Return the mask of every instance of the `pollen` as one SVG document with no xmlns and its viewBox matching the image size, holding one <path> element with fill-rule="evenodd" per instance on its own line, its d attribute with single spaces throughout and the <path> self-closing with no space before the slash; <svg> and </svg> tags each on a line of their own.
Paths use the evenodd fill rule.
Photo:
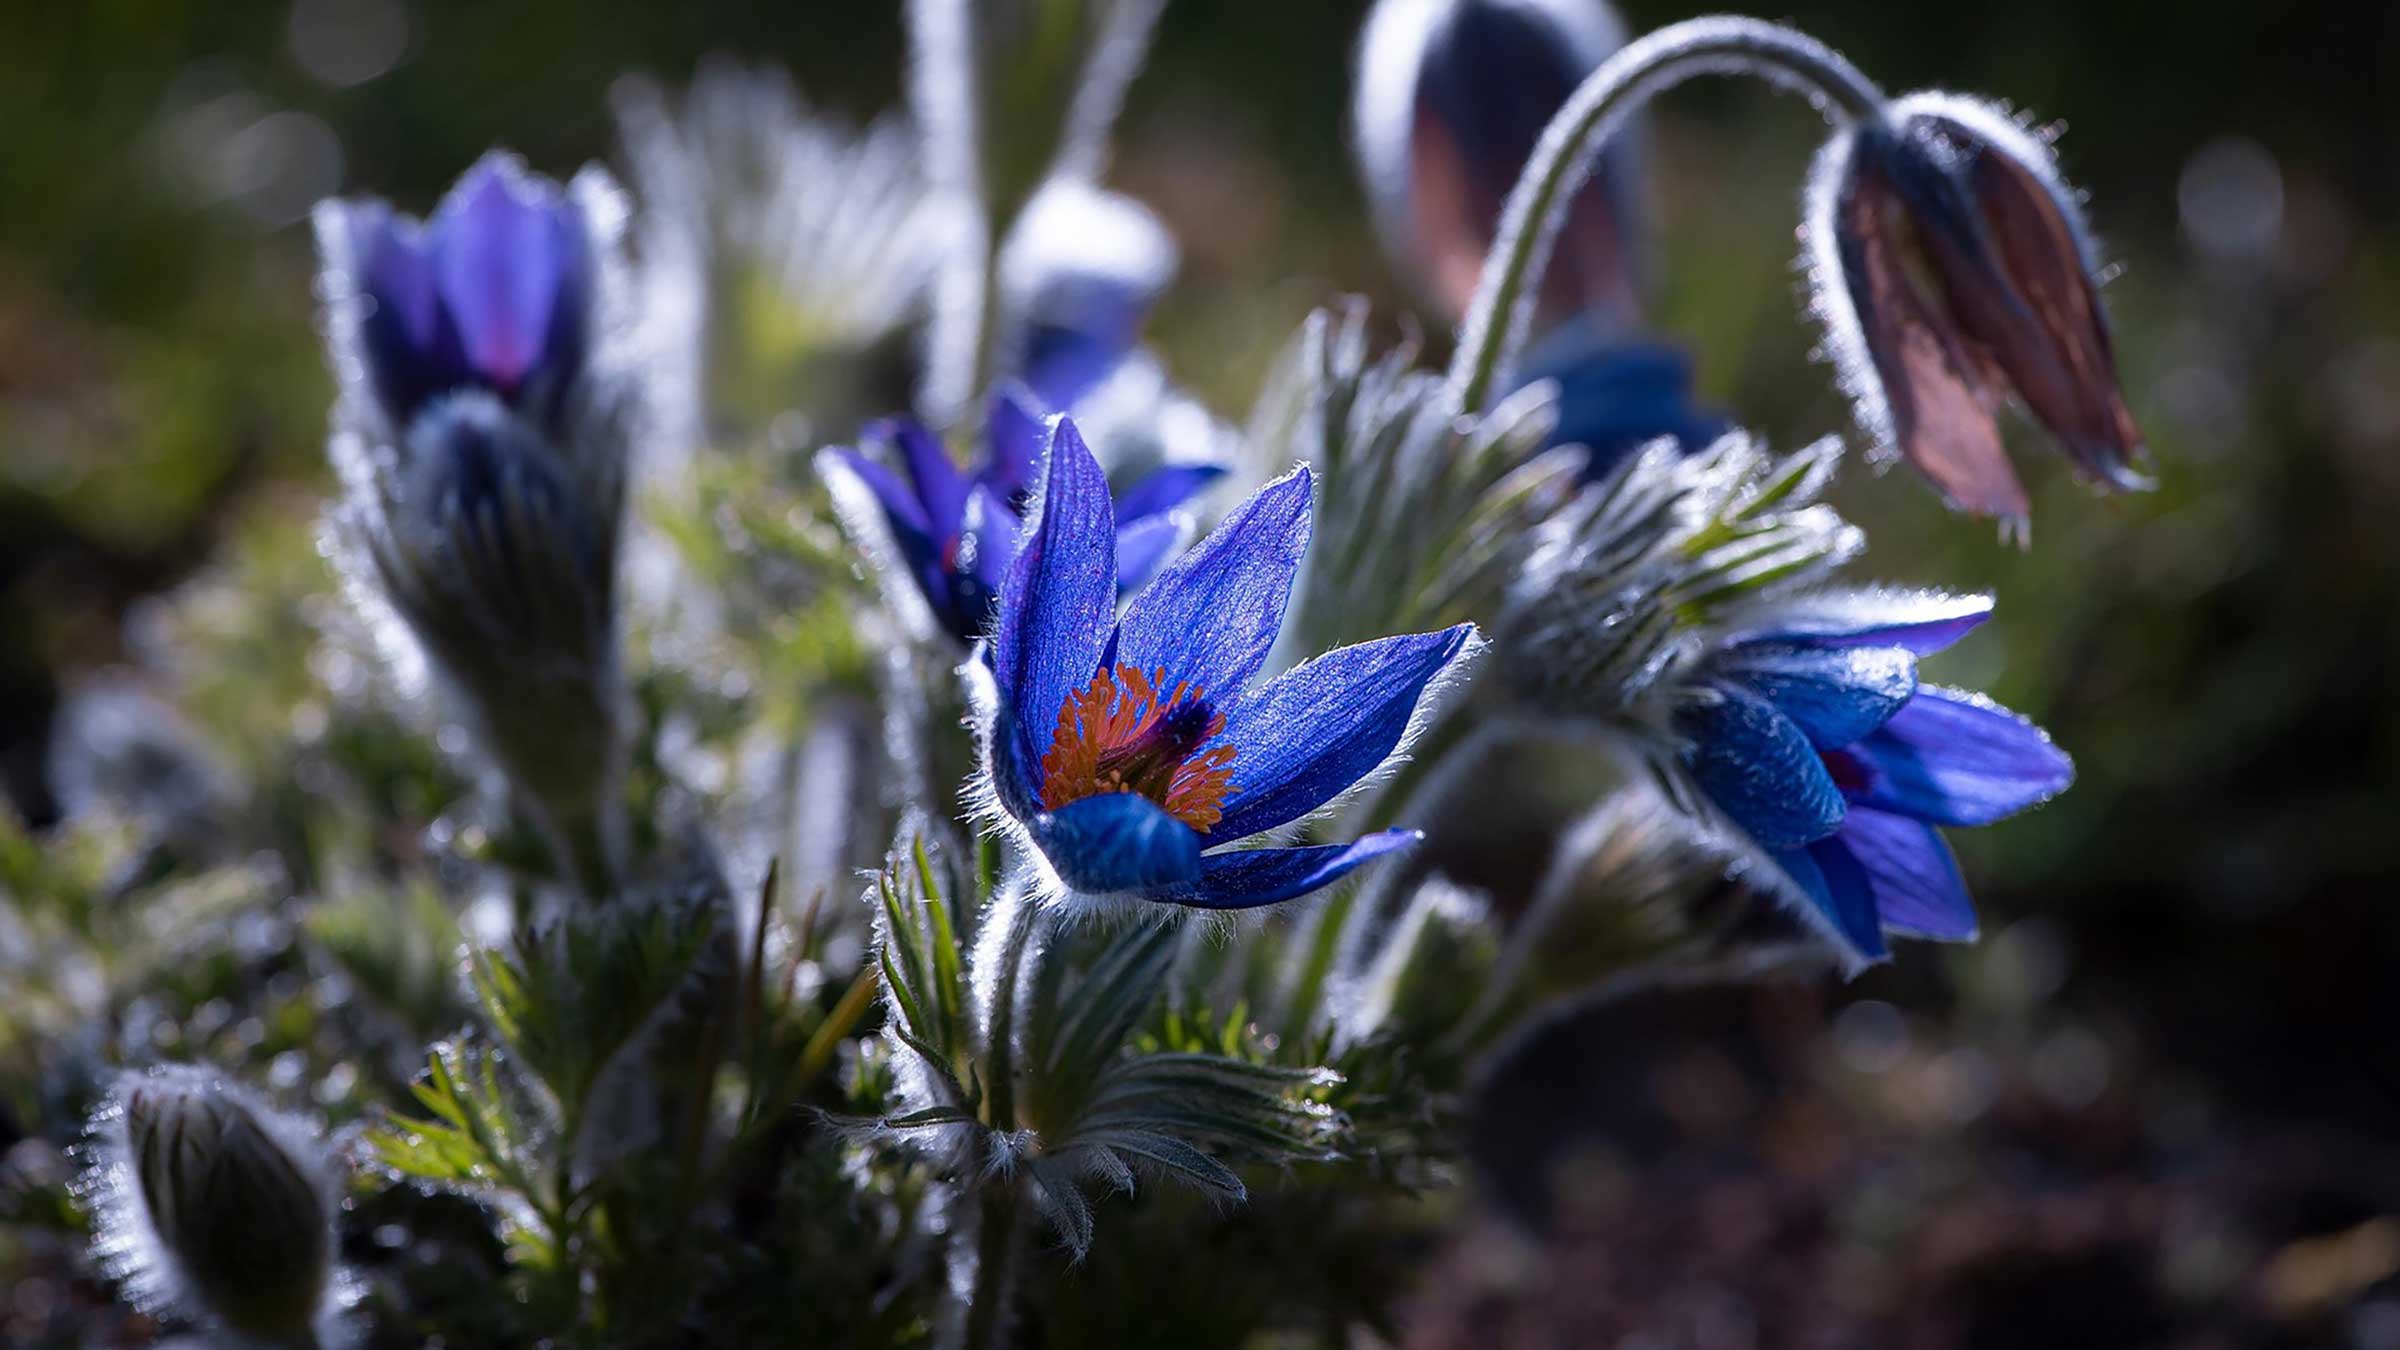
<svg viewBox="0 0 2400 1350">
<path fill-rule="evenodd" d="M 1220 821 L 1235 749 L 1229 746 L 1199 749 L 1222 732 L 1226 718 L 1185 681 L 1164 694 L 1166 672 L 1120 665 L 1099 671 L 1087 686 L 1070 694 L 1061 709 L 1053 743 L 1043 759 L 1043 806 L 1050 811 L 1092 796 L 1128 792 L 1143 796 L 1203 835 Z"/>
</svg>

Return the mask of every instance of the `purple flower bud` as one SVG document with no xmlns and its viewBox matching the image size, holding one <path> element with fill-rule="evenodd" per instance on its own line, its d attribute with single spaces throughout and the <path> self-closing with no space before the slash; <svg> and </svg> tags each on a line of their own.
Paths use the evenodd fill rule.
<svg viewBox="0 0 2400 1350">
<path fill-rule="evenodd" d="M 2121 392 L 2098 288 L 2099 267 L 2074 194 L 2058 174 L 2049 148 L 1997 109 L 1959 96 L 1918 94 L 1896 101 L 1883 121 L 1846 130 L 1822 152 L 1812 178 L 1807 229 L 1816 306 L 1828 326 L 1831 349 L 1864 427 L 1885 453 L 1898 453 L 1928 477 L 1953 508 L 2022 524 L 2029 510 L 2024 491 L 2004 452 L 1995 417 L 2000 402 L 2012 397 L 2052 434 L 2083 473 L 2107 487 L 2142 490 L 2151 484 L 2133 469 L 2143 442 Z"/>
<path fill-rule="evenodd" d="M 1358 153 L 1387 247 L 1411 269 L 1426 297 L 1454 319 L 1466 312 L 1508 196 L 1546 126 L 1581 81 L 1626 41 L 1625 28 L 1604 0 L 1380 0 L 1365 26 L 1360 49 L 1356 116 Z M 1630 302 L 1632 281 L 1627 234 L 1637 177 L 1633 154 L 1622 139 L 1605 155 L 1562 226 L 1541 297 L 1550 322 L 1591 306 L 1617 310 Z"/>
<path fill-rule="evenodd" d="M 235 1333 L 277 1343 L 303 1341 L 338 1308 L 334 1277 L 337 1178 L 315 1129 L 269 1107 L 246 1090 L 194 1066 L 171 1066 L 124 1078 L 94 1120 L 87 1193 L 100 1214 L 98 1253 L 140 1308 L 212 1319 Z"/>
</svg>

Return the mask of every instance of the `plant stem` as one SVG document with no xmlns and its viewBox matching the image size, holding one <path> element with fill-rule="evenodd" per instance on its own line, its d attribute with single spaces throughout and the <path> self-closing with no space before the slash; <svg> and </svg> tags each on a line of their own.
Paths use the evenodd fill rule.
<svg viewBox="0 0 2400 1350">
<path fill-rule="evenodd" d="M 1013 1177 L 979 1187 L 975 1267 L 966 1309 L 962 1344 L 965 1350 L 999 1350 L 1008 1344 L 1020 1246 L 1020 1208 L 1017 1202 L 1017 1181 Z"/>
<path fill-rule="evenodd" d="M 1479 413 L 1511 369 L 1529 328 L 1533 298 L 1567 210 L 1607 140 L 1636 108 L 1658 94 L 1698 74 L 1755 75 L 1803 94 L 1833 123 L 1879 117 L 1885 100 L 1881 90 L 1836 52 L 1796 30 L 1748 17 L 1714 16 L 1668 25 L 1625 46 L 1585 79 L 1549 124 L 1508 200 L 1449 372 L 1449 385 L 1460 415 Z"/>
</svg>

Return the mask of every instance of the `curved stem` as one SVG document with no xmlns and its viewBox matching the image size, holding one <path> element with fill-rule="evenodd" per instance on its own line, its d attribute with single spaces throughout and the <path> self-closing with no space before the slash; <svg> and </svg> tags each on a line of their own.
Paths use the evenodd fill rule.
<svg viewBox="0 0 2400 1350">
<path fill-rule="evenodd" d="M 1748 17 L 1713 16 L 1667 26 L 1626 45 L 1587 78 L 1551 121 L 1512 192 L 1466 319 L 1449 374 L 1450 389 L 1460 414 L 1478 413 L 1505 378 L 1526 336 L 1534 295 L 1569 204 L 1590 173 L 1598 152 L 1629 114 L 1650 98 L 1698 74 L 1754 75 L 1804 94 L 1832 123 L 1878 117 L 1885 100 L 1881 90 L 1834 50 L 1796 30 Z"/>
</svg>

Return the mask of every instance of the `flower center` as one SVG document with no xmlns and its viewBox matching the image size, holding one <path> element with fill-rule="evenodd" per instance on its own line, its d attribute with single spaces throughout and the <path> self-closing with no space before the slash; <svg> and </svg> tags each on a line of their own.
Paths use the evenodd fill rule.
<svg viewBox="0 0 2400 1350">
<path fill-rule="evenodd" d="M 1162 698 L 1165 670 L 1146 673 L 1127 664 L 1100 671 L 1086 687 L 1071 694 L 1062 707 L 1052 745 L 1043 760 L 1043 806 L 1050 811 L 1092 796 L 1131 791 L 1148 799 L 1203 835 L 1220 820 L 1235 749 L 1225 745 L 1200 753 L 1200 747 L 1223 731 L 1225 721 L 1200 692 L 1181 682 Z"/>
</svg>

